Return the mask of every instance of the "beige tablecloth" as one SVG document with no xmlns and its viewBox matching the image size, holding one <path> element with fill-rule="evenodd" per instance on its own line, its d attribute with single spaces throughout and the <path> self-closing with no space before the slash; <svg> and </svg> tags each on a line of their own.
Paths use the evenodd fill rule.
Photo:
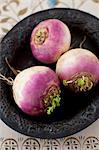
<svg viewBox="0 0 99 150">
<path fill-rule="evenodd" d="M 0 150 L 99 150 L 99 120 L 98 120 L 90 126 L 82 131 L 74 135 L 62 139 L 48 140 L 43 140 L 35 138 L 28 137 L 21 134 L 11 129 L 7 126 L 0 120 Z M 32 13 L 49 8 L 56 7 L 63 7 L 76 8 L 90 13 L 98 17 L 99 19 L 99 0 L 0 0 L 0 38 L 1 38 L 18 22 L 25 17 Z"/>
</svg>

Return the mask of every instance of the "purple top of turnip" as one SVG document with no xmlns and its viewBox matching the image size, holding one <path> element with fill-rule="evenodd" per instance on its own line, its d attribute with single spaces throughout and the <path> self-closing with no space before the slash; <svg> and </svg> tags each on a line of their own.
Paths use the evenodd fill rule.
<svg viewBox="0 0 99 150">
<path fill-rule="evenodd" d="M 86 91 L 91 89 L 99 80 L 99 59 L 90 51 L 85 49 L 77 48 L 69 51 L 61 56 L 57 63 L 56 70 L 56 72 L 61 80 L 65 86 L 70 88 L 71 89 L 76 92 L 81 91 Z"/>
<path fill-rule="evenodd" d="M 13 83 L 13 96 L 16 103 L 21 109 L 24 112 L 30 115 L 40 115 L 47 112 L 47 114 L 51 114 L 56 107 L 59 106 L 60 106 L 60 93 L 59 80 L 55 72 L 49 68 L 48 67 L 40 66 L 36 66 L 24 70 L 19 73 L 16 77 Z"/>
<path fill-rule="evenodd" d="M 68 50 L 70 46 L 71 41 L 71 37 L 69 29 L 63 22 L 57 19 L 50 19 L 43 21 L 38 24 L 33 30 L 32 34 L 31 35 L 31 41 L 30 43 L 32 51 L 34 57 L 40 61 L 47 64 L 53 63 L 57 61 L 61 54 Z"/>
</svg>

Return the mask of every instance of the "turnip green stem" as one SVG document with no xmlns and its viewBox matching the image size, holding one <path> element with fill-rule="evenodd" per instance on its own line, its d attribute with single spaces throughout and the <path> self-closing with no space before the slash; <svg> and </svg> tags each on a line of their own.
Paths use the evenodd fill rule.
<svg viewBox="0 0 99 150">
<path fill-rule="evenodd" d="M 70 81 L 63 80 L 63 85 L 65 86 L 69 86 L 72 82 L 73 87 L 77 90 L 75 91 L 85 91 L 87 90 L 85 89 L 90 90 L 93 86 L 94 85 L 92 79 L 91 81 L 91 77 L 85 76 L 81 75 L 83 76 L 78 77 L 74 80 L 68 80 Z"/>
<path fill-rule="evenodd" d="M 61 99 L 59 95 L 57 95 L 57 96 L 52 98 L 51 107 L 50 105 L 47 109 L 47 114 L 49 115 L 53 112 L 55 108 L 60 106 L 60 101 Z"/>
</svg>

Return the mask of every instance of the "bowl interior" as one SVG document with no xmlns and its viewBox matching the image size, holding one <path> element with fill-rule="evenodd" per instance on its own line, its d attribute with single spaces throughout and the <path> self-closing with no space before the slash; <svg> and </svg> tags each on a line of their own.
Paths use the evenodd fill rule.
<svg viewBox="0 0 99 150">
<path fill-rule="evenodd" d="M 83 109 L 84 109 L 91 103 L 93 98 L 92 97 L 93 90 L 84 94 L 85 93 L 80 94 L 76 94 L 68 90 L 61 85 L 61 89 L 62 93 L 61 95 L 62 99 L 61 103 L 61 107 L 56 109 L 56 110 L 51 116 L 45 115 L 41 117 L 32 117 L 32 118 L 38 122 L 49 123 L 50 121 L 50 123 L 54 121 L 60 121 L 64 119 L 70 119 L 80 111 Z M 12 58 L 7 57 L 10 62 L 11 66 L 12 66 L 18 70 L 22 70 L 29 67 L 34 66 L 42 65 L 47 66 L 54 70 L 55 71 L 56 66 L 56 62 L 55 64 L 47 65 L 40 62 L 34 58 L 31 52 L 30 45 L 30 39 L 31 33 L 25 40 L 23 45 L 21 38 L 20 41 L 20 45 L 19 43 L 14 54 Z M 79 32 L 77 27 L 71 27 L 71 25 L 68 25 L 70 29 L 72 37 L 72 41 L 71 46 L 72 48 L 76 48 L 80 46 L 80 44 L 83 40 L 86 35 L 86 40 L 83 45 L 82 47 L 90 50 L 94 50 L 92 51 L 97 54 L 98 48 L 88 35 L 87 35 L 79 29 Z M 15 105 L 14 106 L 17 110 L 17 106 Z M 10 98 L 9 96 L 9 100 L 10 102 Z M 17 46 L 15 45 L 14 45 L 15 47 Z M 96 51 L 96 52 L 94 51 L 95 49 Z M 30 116 L 25 116 L 28 117 Z M 31 117 L 29 118 L 31 119 Z M 94 89 L 95 91 L 95 88 Z"/>
<path fill-rule="evenodd" d="M 1 108 L 0 113 L 1 111 L 1 117 L 4 121 L 6 123 L 13 128 L 18 131 L 24 134 L 40 137 L 47 138 L 61 137 L 65 135 L 69 135 L 87 126 L 94 121 L 97 117 L 97 110 L 99 113 L 99 84 L 94 88 L 90 91 L 85 93 L 79 94 L 75 94 L 61 86 L 62 93 L 61 94 L 62 99 L 60 108 L 57 108 L 52 115 L 48 116 L 46 115 L 39 117 L 31 117 L 25 114 L 18 108 L 13 99 L 12 88 L 7 85 L 1 80 L 1 86 L 0 90 L 1 94 Z M 33 66 L 42 65 L 47 66 L 55 70 L 56 64 L 46 65 L 36 60 L 33 56 L 30 47 L 30 39 L 31 33 L 34 27 L 40 22 L 47 19 L 51 18 L 55 18 L 59 19 L 69 26 L 72 38 L 71 48 L 75 48 L 80 47 L 80 44 L 86 36 L 86 39 L 82 46 L 82 48 L 88 49 L 94 53 L 99 58 L 99 40 L 96 40 L 97 38 L 99 39 L 99 34 L 97 35 L 91 33 L 91 25 L 89 26 L 90 21 L 92 25 L 92 21 L 96 22 L 94 26 L 94 33 L 97 29 L 97 23 L 99 24 L 99 21 L 95 18 L 85 13 L 79 11 L 67 9 L 54 9 L 52 10 L 44 11 L 40 13 L 37 13 L 28 17 L 15 26 L 7 35 L 2 41 L 1 46 L 2 50 L 1 55 L 1 63 L 2 73 L 13 78 L 15 78 L 11 70 L 10 70 L 5 62 L 5 57 L 7 57 L 10 63 L 15 69 L 22 70 L 29 67 Z M 76 121 L 75 125 L 70 128 L 70 124 L 68 123 Z M 62 127 L 66 126 L 63 135 L 63 129 L 59 131 Z M 83 113 L 85 113 L 86 117 L 82 117 Z M 96 103 L 98 103 L 98 108 L 96 108 Z M 91 113 L 91 119 L 88 115 Z M 82 122 L 80 122 L 81 120 L 82 118 Z M 89 121 L 85 120 L 88 119 Z M 39 131 L 39 136 L 38 134 Z"/>
</svg>

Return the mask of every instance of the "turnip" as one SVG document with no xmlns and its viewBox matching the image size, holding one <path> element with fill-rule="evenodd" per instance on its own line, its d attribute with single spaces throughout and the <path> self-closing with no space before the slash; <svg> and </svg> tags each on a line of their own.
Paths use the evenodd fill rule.
<svg viewBox="0 0 99 150">
<path fill-rule="evenodd" d="M 6 80 L 8 84 L 12 85 L 13 95 L 15 101 L 19 108 L 24 112 L 32 116 L 38 116 L 43 114 L 46 113 L 49 115 L 51 114 L 56 107 L 60 106 L 60 89 L 59 85 L 60 85 L 58 77 L 54 71 L 48 67 L 42 66 L 35 66 L 26 69 L 17 74 L 16 78 L 12 81 L 10 77 L 10 79 L 5 78 L 2 74 L 0 74 L 0 78 L 3 80 Z"/>
<path fill-rule="evenodd" d="M 56 72 L 58 75 L 60 79 L 63 83 L 63 85 L 76 92 L 81 92 L 81 91 L 85 92 L 90 90 L 94 86 L 98 83 L 99 79 L 99 60 L 91 51 L 84 49 L 80 48 L 76 48 L 69 51 L 62 55 L 58 61 L 56 67 Z"/>
<path fill-rule="evenodd" d="M 69 49 L 71 41 L 71 35 L 68 27 L 61 21 L 57 19 L 49 19 L 44 21 L 43 21 L 38 24 L 33 30 L 32 34 L 31 35 L 31 39 L 30 44 L 33 55 L 35 58 L 44 63 L 49 64 L 56 62 L 62 53 L 66 52 Z"/>
</svg>

